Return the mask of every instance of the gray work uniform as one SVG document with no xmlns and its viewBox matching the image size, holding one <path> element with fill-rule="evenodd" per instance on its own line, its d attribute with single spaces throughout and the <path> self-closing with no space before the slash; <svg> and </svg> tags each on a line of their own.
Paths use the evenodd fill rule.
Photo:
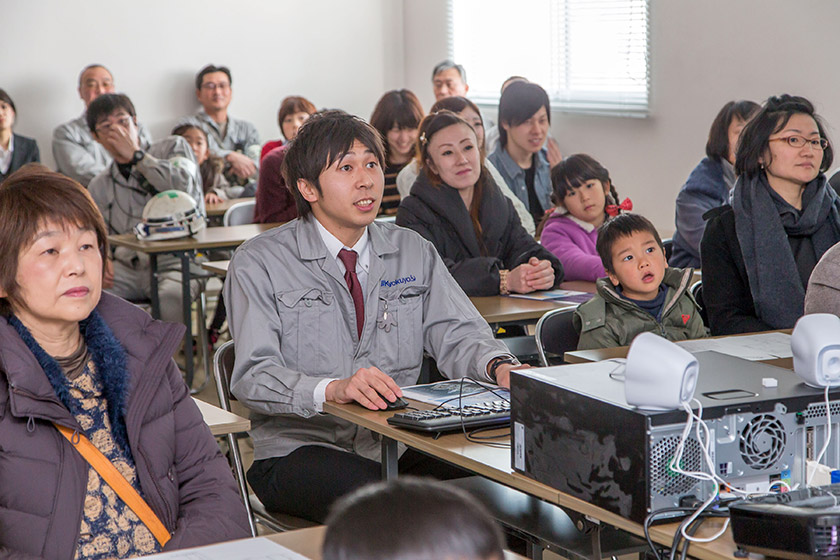
<svg viewBox="0 0 840 560">
<path fill-rule="evenodd" d="M 134 226 L 141 221 L 144 207 L 154 194 L 171 189 L 183 191 L 192 196 L 204 214 L 204 204 L 195 156 L 192 149 L 183 137 L 172 136 L 154 143 L 146 150 L 147 156 L 135 165 L 128 180 L 121 174 L 116 163 L 112 162 L 90 182 L 88 189 L 104 218 L 110 234 L 133 233 Z M 113 250 L 114 278 L 114 287 L 107 291 L 129 300 L 147 299 L 151 297 L 149 256 L 120 246 Z M 158 259 L 160 308 L 162 320 L 183 323 L 180 260 L 170 255 L 161 255 Z M 192 281 L 193 297 L 197 296 L 200 284 Z"/>
<path fill-rule="evenodd" d="M 59 172 L 70 177 L 86 187 L 94 177 L 101 172 L 112 162 L 112 158 L 105 148 L 93 138 L 86 121 L 86 112 L 79 117 L 55 128 L 52 140 L 52 152 Z M 140 146 L 145 150 L 152 142 L 151 136 L 143 125 L 138 122 L 137 126 Z"/>
<path fill-rule="evenodd" d="M 250 409 L 256 460 L 285 456 L 303 445 L 319 445 L 356 453 L 379 461 L 379 445 L 369 431 L 351 423 L 316 411 L 313 392 L 321 380 L 349 378 L 360 369 L 374 366 L 392 377 L 399 387 L 418 382 L 424 348 L 436 359 L 439 369 L 451 378 L 468 377 L 487 381 L 486 366 L 493 357 L 510 354 L 503 342 L 494 339 L 490 328 L 449 273 L 433 245 L 414 232 L 392 224 L 375 222 L 368 226 L 370 258 L 367 284 L 364 288 L 365 320 L 360 340 L 357 334 L 354 303 L 335 259 L 330 256 L 311 215 L 269 231 L 243 244 L 235 253 L 228 271 L 224 292 L 232 338 L 236 341 L 236 359 L 231 381 L 231 392 Z"/>
</svg>

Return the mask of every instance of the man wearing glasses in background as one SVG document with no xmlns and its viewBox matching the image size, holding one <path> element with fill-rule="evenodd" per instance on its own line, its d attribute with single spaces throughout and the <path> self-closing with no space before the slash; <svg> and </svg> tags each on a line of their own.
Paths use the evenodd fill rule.
<svg viewBox="0 0 840 560">
<path fill-rule="evenodd" d="M 196 77 L 196 97 L 203 107 L 193 116 L 182 118 L 177 125 L 189 124 L 201 127 L 207 135 L 210 150 L 214 155 L 224 158 L 226 163 L 224 174 L 230 183 L 245 186 L 242 196 L 254 196 L 258 177 L 258 168 L 261 145 L 256 127 L 250 122 L 233 118 L 228 115 L 228 107 L 232 98 L 232 80 L 230 71 L 227 67 L 211 65 L 203 67 Z"/>
<path fill-rule="evenodd" d="M 58 126 L 53 132 L 52 149 L 58 171 L 87 186 L 93 178 L 111 163 L 111 156 L 92 136 L 86 121 L 87 108 L 99 96 L 106 93 L 113 93 L 115 89 L 113 76 L 108 69 L 99 64 L 91 64 L 83 69 L 79 77 L 78 93 L 85 105 L 85 112 L 77 118 Z M 140 145 L 146 149 L 152 141 L 152 138 L 144 127 L 139 122 L 137 126 Z"/>
</svg>

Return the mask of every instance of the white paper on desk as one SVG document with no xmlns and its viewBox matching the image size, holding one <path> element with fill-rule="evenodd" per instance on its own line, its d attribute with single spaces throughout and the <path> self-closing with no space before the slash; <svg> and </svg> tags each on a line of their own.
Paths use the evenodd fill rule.
<svg viewBox="0 0 840 560">
<path fill-rule="evenodd" d="M 203 547 L 150 555 L 144 558 L 176 560 L 307 560 L 307 558 L 265 538 L 254 538 L 245 540 L 231 541 Z"/>
<path fill-rule="evenodd" d="M 485 383 L 493 392 L 467 379 L 462 384 L 461 380 L 446 380 L 441 382 L 411 386 L 401 388 L 404 397 L 430 404 L 458 408 L 460 395 L 460 406 L 473 405 L 498 400 L 510 400 L 510 393 L 508 389 Z"/>
<path fill-rule="evenodd" d="M 678 342 L 677 344 L 690 352 L 697 352 L 710 350 L 752 361 L 792 357 L 790 342 L 791 335 L 778 332 L 772 332 L 743 336 L 737 336 L 714 339 L 701 339 Z"/>
</svg>

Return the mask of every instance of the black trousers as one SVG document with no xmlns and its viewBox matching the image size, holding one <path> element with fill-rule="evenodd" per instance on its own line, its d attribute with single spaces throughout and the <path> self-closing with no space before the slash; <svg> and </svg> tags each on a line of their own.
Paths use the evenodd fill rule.
<svg viewBox="0 0 840 560">
<path fill-rule="evenodd" d="M 247 474 L 248 481 L 255 493 L 268 510 L 287 514 L 320 523 L 324 522 L 334 501 L 360 487 L 381 480 L 381 463 L 351 453 L 321 446 L 310 445 L 301 447 L 287 456 L 255 461 Z M 399 461 L 399 473 L 417 476 L 427 476 L 443 480 L 469 476 L 470 473 L 408 448 Z"/>
</svg>

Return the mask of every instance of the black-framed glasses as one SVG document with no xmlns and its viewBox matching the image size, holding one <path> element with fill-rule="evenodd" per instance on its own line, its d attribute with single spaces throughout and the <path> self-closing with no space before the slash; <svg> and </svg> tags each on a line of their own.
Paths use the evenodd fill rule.
<svg viewBox="0 0 840 560">
<path fill-rule="evenodd" d="M 815 150 L 825 150 L 829 144 L 825 138 L 812 139 L 808 139 L 802 136 L 796 135 L 792 135 L 792 136 L 773 138 L 768 141 L 786 141 L 788 145 L 794 148 L 800 149 L 806 145 L 808 145 Z"/>
</svg>

